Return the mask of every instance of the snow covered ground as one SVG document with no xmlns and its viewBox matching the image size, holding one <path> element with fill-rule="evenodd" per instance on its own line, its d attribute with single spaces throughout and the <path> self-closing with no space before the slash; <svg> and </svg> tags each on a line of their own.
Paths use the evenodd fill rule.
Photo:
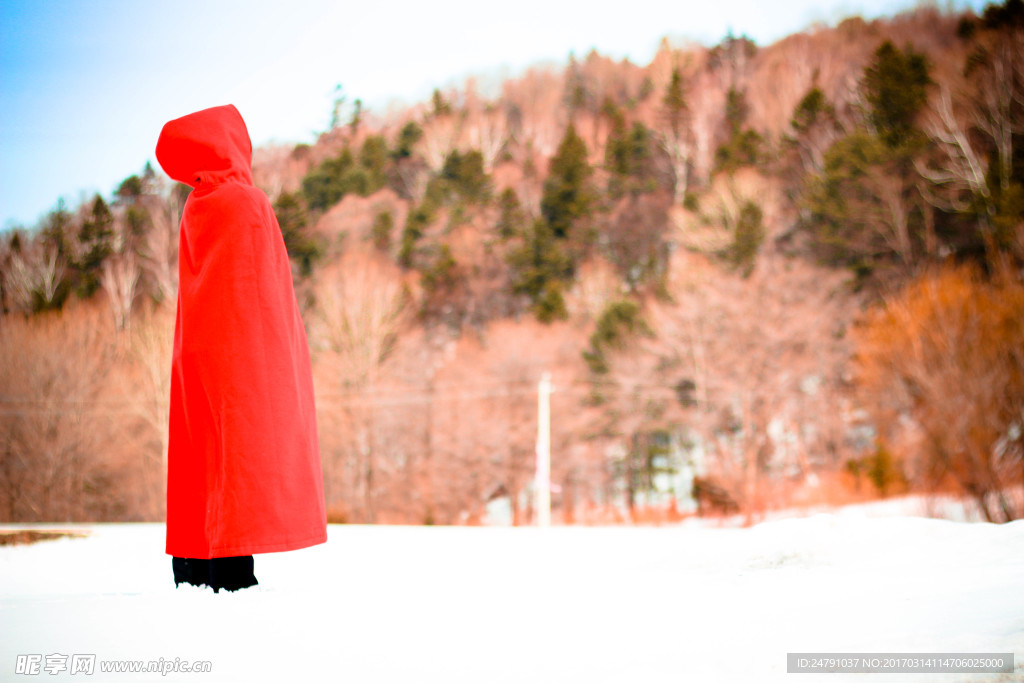
<svg viewBox="0 0 1024 683">
<path fill-rule="evenodd" d="M 851 507 L 803 518 L 775 518 L 748 529 L 694 520 L 677 526 L 512 528 L 330 526 L 328 544 L 296 552 L 255 556 L 259 586 L 232 594 L 191 587 L 174 588 L 169 557 L 163 553 L 164 529 L 160 524 L 87 525 L 88 537 L 0 548 L 0 681 L 107 680 L 434 682 L 592 682 L 832 680 L 1024 681 L 1024 521 L 999 526 L 907 516 L 907 502 Z M 786 674 L 787 652 L 1014 652 L 1017 670 L 1012 674 Z M 18 655 L 52 655 L 96 654 L 95 673 L 16 674 Z M 211 661 L 210 673 L 101 673 L 101 660 Z"/>
</svg>

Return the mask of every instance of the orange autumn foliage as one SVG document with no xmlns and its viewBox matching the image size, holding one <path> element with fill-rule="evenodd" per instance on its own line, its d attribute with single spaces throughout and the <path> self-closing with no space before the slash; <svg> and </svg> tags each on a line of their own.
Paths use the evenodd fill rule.
<svg viewBox="0 0 1024 683">
<path fill-rule="evenodd" d="M 900 450 L 911 482 L 929 489 L 950 478 L 976 501 L 988 521 L 1004 521 L 1024 517 L 1024 502 L 1018 500 L 1024 477 L 1024 443 L 1024 284 L 1007 273 L 986 280 L 975 267 L 947 266 L 923 276 L 886 301 L 884 306 L 870 314 L 858 338 L 860 385 L 877 416 L 880 443 L 886 446 L 914 432 L 913 447 Z"/>
</svg>

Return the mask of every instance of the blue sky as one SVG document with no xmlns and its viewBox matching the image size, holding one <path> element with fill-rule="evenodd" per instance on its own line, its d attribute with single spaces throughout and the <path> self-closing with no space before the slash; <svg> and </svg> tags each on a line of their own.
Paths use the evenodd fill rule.
<svg viewBox="0 0 1024 683">
<path fill-rule="evenodd" d="M 240 107 L 256 146 L 269 142 L 311 142 L 328 123 L 334 86 L 340 83 L 351 98 L 360 97 L 372 111 L 384 112 L 393 102 L 415 102 L 472 74 L 512 73 L 539 62 L 564 63 L 571 51 L 581 56 L 592 50 L 645 65 L 663 36 L 715 44 L 730 30 L 765 45 L 816 22 L 834 23 L 854 14 L 871 17 L 893 14 L 916 4 L 911 0 L 783 0 L 772 3 L 755 0 L 632 0 L 612 2 L 537 0 L 491 3 L 469 0 L 366 2 L 216 0 L 0 0 L 0 227 L 31 226 L 63 196 L 71 207 L 96 191 L 108 196 L 121 180 L 155 159 L 153 149 L 163 122 L 201 108 L 231 102 Z M 953 0 L 954 7 L 983 5 L 975 0 Z"/>
</svg>

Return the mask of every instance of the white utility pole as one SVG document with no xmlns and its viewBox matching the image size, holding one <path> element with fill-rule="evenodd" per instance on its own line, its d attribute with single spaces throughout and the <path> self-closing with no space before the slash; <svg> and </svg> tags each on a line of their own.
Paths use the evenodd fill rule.
<svg viewBox="0 0 1024 683">
<path fill-rule="evenodd" d="M 536 525 L 542 527 L 550 526 L 550 396 L 553 390 L 550 373 L 544 372 L 538 385 L 538 427 L 536 453 L 537 458 L 534 491 L 534 505 Z"/>
</svg>

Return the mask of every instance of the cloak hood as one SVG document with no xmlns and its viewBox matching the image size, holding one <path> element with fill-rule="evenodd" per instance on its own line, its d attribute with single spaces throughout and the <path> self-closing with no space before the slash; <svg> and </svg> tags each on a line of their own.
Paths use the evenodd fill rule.
<svg viewBox="0 0 1024 683">
<path fill-rule="evenodd" d="M 164 125 L 157 143 L 156 154 L 159 164 L 172 179 L 195 188 L 201 183 L 218 183 L 230 180 L 252 185 L 251 161 L 252 157 L 252 145 L 244 120 L 235 106 L 229 104 L 199 111 L 170 121 Z"/>
</svg>

